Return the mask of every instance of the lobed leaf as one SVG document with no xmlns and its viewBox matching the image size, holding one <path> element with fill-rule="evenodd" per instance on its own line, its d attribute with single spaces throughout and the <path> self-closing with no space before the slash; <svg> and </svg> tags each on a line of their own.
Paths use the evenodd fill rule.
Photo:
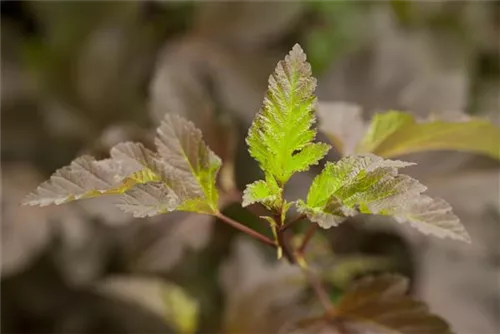
<svg viewBox="0 0 500 334">
<path fill-rule="evenodd" d="M 327 144 L 323 143 L 313 143 L 303 148 L 300 152 L 293 155 L 290 164 L 290 169 L 297 172 L 307 171 L 311 165 L 317 164 L 326 154 L 331 147 Z"/>
<path fill-rule="evenodd" d="M 336 309 L 337 317 L 347 322 L 350 327 L 360 327 L 371 332 L 410 334 L 432 333 L 437 334 L 451 334 L 451 330 L 448 324 L 441 318 L 432 314 L 424 303 L 417 301 L 406 295 L 408 288 L 408 280 L 402 276 L 386 274 L 362 279 L 352 285 L 341 298 Z"/>
<path fill-rule="evenodd" d="M 158 129 L 158 135 L 155 141 L 159 153 L 146 149 L 142 144 L 129 142 L 119 144 L 111 149 L 111 159 L 97 161 L 93 158 L 86 156 L 78 158 L 69 165 L 57 171 L 51 178 L 25 199 L 24 204 L 37 205 L 59 204 L 73 200 L 111 194 L 121 195 L 118 207 L 139 217 L 151 216 L 176 210 L 212 214 L 217 213 L 218 193 L 215 183 L 221 160 L 204 144 L 200 131 L 190 122 L 176 115 L 168 114 Z"/>
<path fill-rule="evenodd" d="M 257 160 L 261 168 L 267 176 L 266 183 L 271 179 L 281 187 L 285 184 L 294 173 L 308 170 L 310 166 L 318 163 L 326 154 L 331 146 L 325 144 L 313 143 L 317 130 L 311 127 L 315 122 L 314 107 L 317 98 L 313 95 L 316 85 L 316 79 L 312 77 L 311 66 L 306 60 L 306 55 L 297 43 L 283 61 L 279 62 L 274 72 L 269 78 L 269 87 L 262 107 L 250 128 L 246 140 L 249 147 L 250 155 Z M 255 186 L 246 192 L 249 194 L 255 190 Z M 259 187 L 264 185 L 259 182 Z M 272 184 L 267 185 L 272 188 Z"/>
<path fill-rule="evenodd" d="M 386 160 L 371 154 L 346 157 L 335 163 L 327 163 L 323 171 L 314 179 L 309 191 L 306 202 L 299 200 L 297 204 L 298 211 L 307 215 L 310 220 L 317 223 L 324 228 L 335 226 L 342 222 L 346 217 L 355 215 L 359 213 L 385 215 L 394 217 L 400 223 L 409 223 L 423 233 L 470 242 L 470 237 L 453 213 L 449 204 L 440 199 L 434 199 L 422 194 L 427 188 L 416 180 L 406 175 L 397 174 L 399 169 L 413 164 L 395 160 Z"/>
<path fill-rule="evenodd" d="M 280 189 L 276 182 L 272 179 L 270 180 L 266 181 L 260 180 L 248 185 L 247 186 L 244 192 L 242 206 L 244 207 L 258 202 L 270 209 L 279 207 L 281 204 L 281 198 Z"/>
</svg>

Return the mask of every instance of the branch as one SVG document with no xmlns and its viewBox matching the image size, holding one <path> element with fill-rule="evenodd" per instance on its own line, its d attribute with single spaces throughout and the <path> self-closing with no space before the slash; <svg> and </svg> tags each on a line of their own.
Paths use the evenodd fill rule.
<svg viewBox="0 0 500 334">
<path fill-rule="evenodd" d="M 287 230 L 290 226 L 299 221 L 305 218 L 307 216 L 304 214 L 300 214 L 300 215 L 293 219 L 287 223 L 283 225 L 282 225 L 280 229 L 283 231 Z"/>
<path fill-rule="evenodd" d="M 326 316 L 329 317 L 333 315 L 335 311 L 335 309 L 329 298 L 328 294 L 321 282 L 316 276 L 308 267 L 303 256 L 304 251 L 309 241 L 312 237 L 318 226 L 317 224 L 312 224 L 307 233 L 299 249 L 298 250 L 294 250 L 289 240 L 286 229 L 294 223 L 304 218 L 304 215 L 300 215 L 285 225 L 282 220 L 283 212 L 283 206 L 281 206 L 279 210 L 273 215 L 272 219 L 274 219 L 276 226 L 280 226 L 277 230 L 277 244 L 266 237 L 227 217 L 219 213 L 217 216 L 231 225 L 252 236 L 266 243 L 271 242 L 274 247 L 281 247 L 286 258 L 292 264 L 298 264 L 299 266 L 305 274 L 307 279 L 318 297 L 326 312 Z M 283 195 L 283 187 L 281 191 Z"/>
<path fill-rule="evenodd" d="M 295 264 L 296 262 L 305 274 L 307 279 L 312 287 L 315 293 L 320 301 L 326 312 L 326 317 L 328 318 L 335 314 L 335 308 L 331 302 L 328 294 L 326 290 L 322 284 L 320 280 L 309 267 L 308 267 L 304 257 L 304 253 L 308 243 L 318 228 L 317 224 L 313 223 L 309 228 L 300 247 L 295 251 L 294 256 Z"/>
<path fill-rule="evenodd" d="M 305 274 L 307 279 L 318 297 L 326 312 L 327 318 L 334 314 L 334 307 L 330 300 L 327 292 L 320 281 L 316 276 L 308 267 L 303 256 L 306 247 L 309 241 L 312 237 L 318 226 L 317 224 L 312 224 L 307 233 L 299 249 L 294 251 L 290 244 L 289 240 L 286 236 L 286 231 L 282 229 L 278 230 L 278 241 L 290 263 L 299 265 L 299 266 Z M 278 219 L 277 214 L 274 219 Z"/>
<path fill-rule="evenodd" d="M 230 218 L 219 212 L 218 212 L 215 216 L 226 223 L 233 227 L 250 236 L 258 240 L 275 248 L 277 247 L 276 243 L 270 239 L 266 236 L 260 233 L 255 231 L 248 227 Z"/>
<path fill-rule="evenodd" d="M 291 264 L 295 264 L 296 262 L 295 255 L 294 257 L 294 252 L 288 240 L 284 230 L 283 231 L 280 227 L 277 231 L 277 240 L 279 245 L 282 249 L 284 254 L 287 259 Z M 281 214 L 278 214 L 273 217 L 276 223 L 279 224 L 281 218 Z"/>
</svg>

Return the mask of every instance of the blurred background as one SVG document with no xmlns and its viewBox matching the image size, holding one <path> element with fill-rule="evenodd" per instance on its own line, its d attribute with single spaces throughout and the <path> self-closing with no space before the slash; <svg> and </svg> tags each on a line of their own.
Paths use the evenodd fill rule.
<svg viewBox="0 0 500 334">
<path fill-rule="evenodd" d="M 318 81 L 317 95 L 320 101 L 344 101 L 362 106 L 366 120 L 375 112 L 391 109 L 410 111 L 418 116 L 457 111 L 488 117 L 500 126 L 500 1 L 413 1 L 399 0 L 380 2 L 339 1 L 311 2 L 275 2 L 145 1 L 141 2 L 1 1 L 1 162 L 2 176 L 1 215 L 1 328 L 3 333 L 273 333 L 304 312 L 304 292 L 300 284 L 282 283 L 296 272 L 284 263 L 276 262 L 268 250 L 211 218 L 188 214 L 171 214 L 149 219 L 134 219 L 112 207 L 113 198 L 87 200 L 49 208 L 19 207 L 21 199 L 55 171 L 83 153 L 105 158 L 113 145 L 126 139 L 149 144 L 165 112 L 181 113 L 201 128 L 208 145 L 224 160 L 224 187 L 236 193 L 260 175 L 256 164 L 249 158 L 243 138 L 263 99 L 269 74 L 296 42 L 304 48 Z M 449 321 L 457 334 L 500 334 L 500 263 L 499 164 L 485 157 L 457 152 L 434 152 L 403 157 L 419 163 L 408 172 L 430 187 L 430 193 L 448 200 L 473 238 L 472 246 L 428 237 L 392 223 L 353 220 L 322 234 L 328 255 L 345 264 L 345 276 L 332 278 L 332 286 L 342 287 L 346 278 L 377 270 L 398 271 L 412 279 L 412 293 Z M 267 234 L 266 227 L 228 196 L 224 212 Z M 286 193 L 293 199 L 304 194 L 317 169 L 294 178 Z M 190 297 L 177 299 L 168 293 L 174 284 Z"/>
</svg>

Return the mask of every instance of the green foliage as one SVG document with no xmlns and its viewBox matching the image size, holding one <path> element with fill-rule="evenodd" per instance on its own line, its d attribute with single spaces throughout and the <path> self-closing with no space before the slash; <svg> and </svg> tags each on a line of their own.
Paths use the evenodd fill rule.
<svg viewBox="0 0 500 334">
<path fill-rule="evenodd" d="M 321 121 L 320 130 L 325 133 L 336 147 L 344 156 L 355 153 L 372 153 L 385 158 L 390 158 L 416 152 L 444 150 L 454 150 L 486 155 L 496 159 L 500 159 L 500 129 L 485 119 L 473 118 L 463 114 L 452 115 L 449 120 L 429 117 L 425 120 L 418 120 L 410 114 L 397 111 L 390 111 L 375 114 L 370 123 L 366 125 L 361 116 L 361 109 L 346 105 L 325 103 L 320 106 L 318 115 Z"/>
<path fill-rule="evenodd" d="M 112 194 L 121 194 L 118 206 L 125 211 L 133 213 L 137 217 L 151 216 L 176 210 L 212 214 L 217 213 L 218 193 L 215 184 L 217 174 L 222 162 L 202 141 L 201 132 L 195 128 L 193 124 L 175 115 L 168 115 L 158 130 L 158 135 L 155 141 L 158 154 L 137 143 L 121 143 L 111 149 L 111 159 L 98 161 L 88 156 L 79 157 L 68 166 L 56 171 L 50 179 L 39 186 L 37 190 L 26 197 L 23 203 L 27 205 L 40 205 L 59 204 L 75 200 Z"/>
<path fill-rule="evenodd" d="M 309 191 L 306 203 L 301 200 L 297 202 L 298 211 L 306 214 L 309 219 L 324 228 L 335 226 L 342 222 L 346 217 L 355 215 L 359 213 L 384 215 L 393 216 L 399 223 L 407 222 L 422 232 L 428 234 L 433 234 L 439 237 L 449 237 L 470 242 L 470 238 L 458 219 L 451 211 L 451 207 L 441 199 L 434 199 L 421 194 L 428 188 L 409 176 L 398 174 L 398 168 L 402 168 L 413 164 L 401 161 L 385 160 L 372 154 L 348 156 L 336 163 L 327 163 L 323 171 L 314 180 Z"/>
<path fill-rule="evenodd" d="M 335 312 L 339 318 L 347 320 L 347 327 L 352 328 L 363 329 L 362 332 L 379 332 L 408 334 L 427 333 L 452 334 L 448 324 L 440 318 L 430 313 L 427 307 L 421 302 L 417 301 L 406 295 L 408 288 L 408 279 L 395 275 L 382 275 L 382 276 L 366 278 L 354 283 L 342 297 Z"/>
<path fill-rule="evenodd" d="M 120 196 L 119 208 L 138 217 L 151 216 L 176 210 L 212 214 L 218 214 L 218 192 L 216 186 L 216 177 L 222 162 L 203 142 L 201 132 L 191 123 L 177 116 L 167 116 L 159 128 L 155 143 L 159 152 L 153 152 L 138 143 L 122 143 L 111 149 L 111 158 L 99 161 L 87 156 L 78 158 L 68 166 L 61 169 L 25 199 L 24 204 L 37 205 L 59 204 L 74 200 L 112 194 Z M 296 203 L 299 211 L 324 228 L 338 225 L 345 217 L 366 213 L 392 216 L 399 222 L 407 222 L 424 233 L 469 241 L 469 237 L 447 203 L 421 194 L 427 188 L 408 176 L 398 174 L 398 169 L 412 164 L 400 161 L 384 160 L 372 154 L 349 156 L 336 163 L 327 163 L 323 171 L 314 179 L 305 202 L 301 199 Z M 284 185 L 294 173 L 306 170 L 323 158 L 329 148 L 326 144 L 312 142 L 316 134 L 314 112 L 315 97 L 313 93 L 316 83 L 301 47 L 296 44 L 284 61 L 280 61 L 269 79 L 269 88 L 263 105 L 249 131 L 247 139 L 250 153 L 259 163 L 267 178 L 248 185 L 243 196 L 243 206 L 260 203 L 281 216 L 283 221 L 289 205 L 282 197 Z M 412 116 L 397 112 L 389 112 L 375 117 L 367 133 L 358 147 L 359 151 L 376 152 L 386 156 L 417 150 L 452 146 L 456 148 L 480 149 L 493 155 L 496 140 L 491 140 L 489 145 L 480 146 L 476 136 L 478 130 L 494 139 L 497 130 L 484 121 L 457 123 L 434 122 L 425 124 L 417 124 Z M 451 134 L 461 133 L 468 141 L 452 140 Z"/>
<path fill-rule="evenodd" d="M 306 55 L 297 43 L 283 61 L 279 62 L 274 72 L 269 79 L 269 86 L 262 108 L 257 115 L 248 133 L 247 142 L 251 156 L 256 159 L 266 175 L 266 182 L 272 190 L 274 181 L 282 187 L 294 173 L 308 170 L 310 166 L 318 163 L 328 151 L 329 145 L 312 142 L 316 134 L 316 129 L 310 128 L 316 120 L 313 111 L 316 98 L 313 94 L 317 82 L 312 76 L 310 65 L 306 61 Z M 247 192 L 247 203 L 260 201 L 258 197 L 253 197 L 257 186 L 253 186 Z M 274 196 L 273 191 L 268 192 Z"/>
<path fill-rule="evenodd" d="M 199 305 L 197 300 L 190 296 L 184 289 L 177 285 L 173 284 L 165 284 L 162 288 L 161 293 L 165 310 L 164 315 L 167 323 L 171 324 L 179 333 L 191 334 L 196 333 L 198 322 Z"/>
<path fill-rule="evenodd" d="M 137 143 L 122 143 L 111 149 L 111 159 L 98 161 L 88 156 L 78 158 L 68 166 L 61 169 L 25 199 L 24 204 L 35 205 L 61 204 L 69 201 L 105 195 L 120 195 L 120 208 L 139 217 L 151 216 L 176 210 L 218 215 L 219 196 L 216 186 L 216 178 L 222 162 L 203 142 L 201 133 L 192 123 L 174 115 L 168 115 L 161 124 L 155 142 L 158 152 L 154 152 Z M 347 217 L 361 213 L 393 216 L 397 222 L 407 222 L 424 233 L 470 241 L 469 237 L 446 202 L 423 195 L 426 187 L 408 176 L 398 174 L 398 168 L 408 167 L 411 163 L 383 159 L 373 154 L 348 156 L 335 163 L 327 163 L 323 171 L 314 180 L 305 201 L 299 199 L 296 204 L 299 211 L 325 229 L 337 225 Z M 269 88 L 262 107 L 248 133 L 247 140 L 250 154 L 258 161 L 266 177 L 247 186 L 243 196 L 243 207 L 259 202 L 282 218 L 273 228 L 276 239 L 277 229 L 284 222 L 286 212 L 290 206 L 282 197 L 284 185 L 294 173 L 304 171 L 324 157 L 330 147 L 324 143 L 312 143 L 316 134 L 314 110 L 316 99 L 313 93 L 316 85 L 304 51 L 296 44 L 289 54 L 278 65 L 269 79 Z M 476 120 L 460 123 L 433 122 L 424 124 L 416 123 L 412 116 L 398 112 L 389 112 L 375 117 L 364 138 L 358 146 L 358 151 L 378 153 L 385 156 L 425 149 L 450 147 L 477 150 L 494 155 L 498 142 L 494 140 L 498 131 L 487 122 Z M 492 139 L 486 145 L 479 145 L 478 131 Z M 462 140 L 451 137 L 461 135 Z"/>
<path fill-rule="evenodd" d="M 260 180 L 248 185 L 244 192 L 242 204 L 244 207 L 252 204 L 258 202 L 270 209 L 280 207 L 282 203 L 281 200 L 281 192 L 280 188 L 276 182 L 273 178 L 268 177 L 266 181 Z"/>
<path fill-rule="evenodd" d="M 120 195 L 120 208 L 139 217 L 151 216 L 176 210 L 218 215 L 219 196 L 215 181 L 222 162 L 203 142 L 201 133 L 192 123 L 174 115 L 168 115 L 160 125 L 155 142 L 158 152 L 154 152 L 137 143 L 122 143 L 111 149 L 111 159 L 98 161 L 88 156 L 79 157 L 68 166 L 61 169 L 25 199 L 24 204 L 35 205 L 61 204 L 69 201 L 105 195 Z M 424 233 L 470 241 L 469 237 L 446 202 L 423 195 L 426 187 L 408 176 L 398 174 L 398 168 L 408 167 L 411 163 L 383 159 L 372 154 L 348 156 L 335 163 L 327 163 L 323 171 L 314 180 L 305 201 L 297 200 L 297 210 L 325 229 L 337 225 L 347 217 L 361 213 L 393 216 L 397 222 L 407 222 Z M 290 206 L 282 197 L 284 185 L 294 173 L 304 171 L 324 157 L 330 147 L 324 143 L 312 143 L 316 134 L 314 108 L 316 99 L 313 93 L 316 85 L 304 51 L 296 44 L 289 54 L 278 65 L 269 79 L 269 87 L 263 106 L 249 130 L 247 141 L 250 153 L 259 163 L 266 177 L 247 186 L 243 196 L 243 207 L 259 202 L 282 218 L 273 229 L 283 224 L 286 212 Z M 375 117 L 357 151 L 374 152 L 387 156 L 424 149 L 447 148 L 478 150 L 493 155 L 498 145 L 496 138 L 498 130 L 486 122 L 477 120 L 460 123 L 433 122 L 424 124 L 416 123 L 412 116 L 397 112 L 389 112 Z M 487 145 L 480 145 L 477 131 L 491 139 Z M 462 134 L 461 140 L 452 137 Z"/>
<path fill-rule="evenodd" d="M 486 120 L 478 119 L 467 119 L 451 122 L 439 120 L 432 120 L 425 122 L 417 122 L 412 115 L 402 112 L 390 111 L 385 113 L 375 115 L 364 137 L 359 144 L 357 151 L 361 153 L 370 152 L 383 157 L 393 157 L 409 153 L 432 150 L 453 150 L 473 152 L 487 155 L 500 160 L 500 129 Z"/>
<path fill-rule="evenodd" d="M 58 170 L 23 201 L 24 205 L 39 205 L 60 204 L 75 200 L 114 194 L 119 200 L 118 207 L 138 217 L 152 216 L 177 210 L 213 215 L 232 226 L 275 248 L 303 270 L 324 305 L 327 317 L 335 317 L 349 325 L 380 328 L 394 333 L 450 333 L 447 324 L 429 313 L 423 305 L 406 296 L 407 282 L 398 276 L 384 276 L 362 280 L 354 284 L 340 299 L 337 308 L 330 307 L 327 293 L 316 279 L 313 266 L 308 266 L 304 253 L 307 243 L 312 239 L 316 226 L 311 226 L 298 247 L 291 245 L 285 232 L 292 222 L 285 223 L 287 211 L 292 204 L 283 198 L 284 186 L 294 173 L 305 171 L 322 159 L 330 148 L 328 144 L 312 142 L 316 136 L 314 108 L 317 99 L 313 94 L 316 84 L 302 49 L 296 44 L 269 78 L 269 88 L 262 107 L 249 130 L 247 140 L 250 154 L 259 164 L 266 178 L 248 185 L 243 193 L 242 206 L 260 203 L 272 212 L 262 218 L 271 224 L 274 240 L 218 212 L 219 194 L 216 183 L 222 160 L 203 142 L 201 132 L 190 122 L 176 115 L 168 114 L 158 129 L 155 141 L 157 153 L 140 144 L 129 142 L 119 144 L 111 149 L 110 158 L 98 161 L 89 156 L 78 157 L 70 165 Z M 340 224 L 346 217 L 362 214 L 375 214 L 393 217 L 398 223 L 408 223 L 423 233 L 470 242 L 470 237 L 445 201 L 422 195 L 427 188 L 415 179 L 398 173 L 400 169 L 414 164 L 397 160 L 385 160 L 384 157 L 430 149 L 453 149 L 477 152 L 499 158 L 498 146 L 499 130 L 481 119 L 455 123 L 439 121 L 418 124 L 410 115 L 397 112 L 376 115 L 357 148 L 358 154 L 347 156 L 336 162 L 327 162 L 322 172 L 313 180 L 305 201 L 300 199 L 294 203 L 301 214 L 297 220 L 307 217 L 312 223 L 327 228 Z M 171 306 L 165 317 L 182 332 L 191 333 L 196 329 L 197 304 L 179 290 L 171 289 L 164 294 L 166 305 Z M 322 275 L 338 285 L 346 284 L 357 273 L 390 265 L 384 261 L 369 261 L 365 257 L 337 263 L 334 271 Z M 356 147 L 342 143 L 343 136 L 335 136 L 335 142 L 342 147 Z"/>
</svg>

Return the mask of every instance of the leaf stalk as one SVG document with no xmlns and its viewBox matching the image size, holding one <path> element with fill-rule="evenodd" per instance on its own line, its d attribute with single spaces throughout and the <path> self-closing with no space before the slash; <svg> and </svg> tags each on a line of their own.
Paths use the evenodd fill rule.
<svg viewBox="0 0 500 334">
<path fill-rule="evenodd" d="M 262 242 L 275 248 L 277 247 L 277 243 L 266 236 L 240 223 L 226 216 L 220 212 L 218 212 L 214 215 L 222 221 L 237 229 L 246 234 Z"/>
</svg>

